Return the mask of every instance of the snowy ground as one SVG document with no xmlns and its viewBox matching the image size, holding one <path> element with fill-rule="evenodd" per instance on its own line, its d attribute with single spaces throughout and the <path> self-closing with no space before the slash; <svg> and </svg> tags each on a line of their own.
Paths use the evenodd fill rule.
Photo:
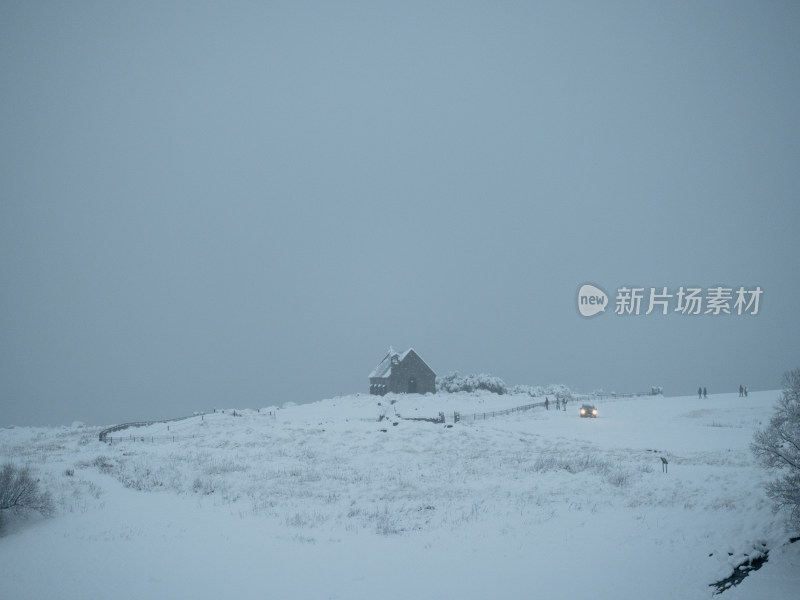
<svg viewBox="0 0 800 600">
<path fill-rule="evenodd" d="M 754 430 L 766 423 L 779 392 L 761 392 L 741 400 L 737 394 L 712 396 L 707 399 L 649 397 L 599 402 L 599 419 L 579 419 L 577 402 L 560 411 L 542 409 L 449 426 L 399 417 L 436 417 L 439 412 L 488 412 L 531 402 L 530 397 L 449 395 L 393 397 L 348 396 L 300 406 L 217 412 L 171 423 L 115 432 L 112 444 L 98 442 L 99 427 L 0 429 L 0 459 L 30 464 L 56 499 L 57 516 L 10 520 L 0 538 L 0 599 L 165 598 L 477 598 L 611 598 L 621 600 L 710 598 L 713 582 L 728 577 L 737 564 L 767 548 L 770 560 L 721 599 L 795 599 L 800 582 L 800 543 L 790 544 L 780 515 L 774 515 L 762 489 L 768 475 L 755 465 L 748 447 Z M 669 473 L 662 473 L 661 456 L 669 460 Z"/>
</svg>

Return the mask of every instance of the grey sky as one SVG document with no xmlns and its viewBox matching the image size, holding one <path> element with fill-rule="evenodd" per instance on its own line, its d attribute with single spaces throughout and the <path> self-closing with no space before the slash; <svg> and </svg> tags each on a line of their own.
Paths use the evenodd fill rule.
<svg viewBox="0 0 800 600">
<path fill-rule="evenodd" d="M 0 424 L 106 423 L 177 416 L 215 407 L 258 407 L 368 391 L 367 375 L 388 349 L 414 347 L 435 371 L 489 372 L 512 384 L 564 383 L 577 390 L 634 391 L 662 384 L 672 396 L 708 386 L 709 392 L 776 388 L 783 372 L 799 365 L 797 229 L 800 221 L 800 4 L 794 2 L 253 2 L 103 2 L 2 2 L 0 11 Z M 619 286 L 762 286 L 759 315 L 578 316 L 576 289 L 589 280 L 613 295 Z"/>
</svg>

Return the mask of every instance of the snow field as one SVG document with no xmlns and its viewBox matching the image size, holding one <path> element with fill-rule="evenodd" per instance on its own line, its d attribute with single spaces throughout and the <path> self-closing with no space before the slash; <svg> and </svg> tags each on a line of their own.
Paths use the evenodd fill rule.
<svg viewBox="0 0 800 600">
<path fill-rule="evenodd" d="M 539 409 L 450 427 L 401 417 L 434 417 L 441 411 L 482 412 L 530 403 L 530 397 L 454 394 L 417 397 L 342 397 L 302 406 L 214 412 L 179 421 L 117 432 L 111 445 L 98 442 L 99 428 L 6 429 L 0 432 L 0 455 L 34 466 L 60 509 L 57 518 L 10 523 L 0 543 L 0 564 L 13 565 L 14 578 L 0 578 L 2 598 L 84 598 L 92 591 L 113 591 L 115 597 L 167 597 L 171 592 L 206 599 L 232 594 L 248 598 L 375 598 L 529 598 L 532 593 L 574 598 L 710 598 L 710 584 L 725 577 L 756 548 L 768 547 L 769 561 L 725 598 L 793 598 L 800 579 L 798 544 L 788 545 L 780 515 L 774 515 L 762 489 L 769 475 L 755 465 L 748 447 L 754 430 L 767 421 L 778 392 L 762 392 L 741 400 L 735 393 L 706 399 L 649 397 L 599 402 L 599 419 L 579 419 L 575 402 L 562 411 Z M 661 456 L 669 460 L 668 473 L 662 473 Z"/>
</svg>

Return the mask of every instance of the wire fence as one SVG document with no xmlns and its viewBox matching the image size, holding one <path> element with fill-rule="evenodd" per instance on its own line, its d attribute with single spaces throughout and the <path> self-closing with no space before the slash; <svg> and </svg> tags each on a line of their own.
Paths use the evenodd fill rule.
<svg viewBox="0 0 800 600">
<path fill-rule="evenodd" d="M 442 423 L 453 422 L 474 422 L 513 414 L 532 410 L 536 408 L 544 408 L 549 410 L 551 406 L 556 410 L 566 410 L 566 407 L 569 402 L 584 401 L 590 398 L 590 396 L 580 396 L 574 395 L 569 398 L 557 398 L 552 401 L 546 400 L 513 407 L 507 409 L 479 412 L 469 414 L 465 414 L 455 411 L 451 414 L 440 413 L 440 418 Z"/>
<path fill-rule="evenodd" d="M 600 400 L 609 399 L 628 398 L 632 398 L 636 397 L 658 395 L 651 392 L 642 392 L 638 393 L 618 393 L 600 394 L 596 394 L 592 396 L 586 396 L 589 398 Z"/>
<path fill-rule="evenodd" d="M 157 435 L 136 435 L 132 433 L 127 435 L 109 435 L 132 428 L 140 428 L 160 424 L 167 425 L 166 429 L 169 431 L 169 424 L 194 418 L 198 418 L 204 420 L 206 413 L 197 413 L 195 414 L 166 420 L 133 422 L 116 425 L 106 428 L 99 433 L 99 441 L 111 444 L 115 442 L 119 443 L 123 441 L 138 442 L 145 442 L 168 441 L 173 442 L 195 438 L 196 434 L 188 435 L 163 434 Z M 242 411 L 233 410 L 228 413 L 224 410 L 218 412 L 228 414 L 234 417 L 243 417 Z M 270 411 L 270 415 L 274 418 L 274 414 Z M 218 413 L 215 408 L 214 413 Z"/>
<path fill-rule="evenodd" d="M 567 397 L 560 397 L 556 396 L 552 402 L 548 400 L 531 403 L 505 409 L 462 414 L 460 411 L 440 412 L 437 417 L 406 417 L 401 419 L 411 421 L 423 421 L 442 424 L 449 423 L 485 421 L 489 419 L 532 410 L 536 408 L 542 408 L 549 409 L 551 404 L 554 410 L 565 410 L 568 402 L 586 402 L 606 399 L 629 398 L 654 395 L 652 391 L 647 393 L 637 393 L 578 395 L 574 394 Z M 111 444 L 124 441 L 133 442 L 174 442 L 187 439 L 194 439 L 196 435 L 136 435 L 132 434 L 113 436 L 109 434 L 132 428 L 148 427 L 157 424 L 165 424 L 190 419 L 198 416 L 202 419 L 203 415 L 196 414 L 162 421 L 145 421 L 120 424 L 102 430 L 99 434 L 99 441 Z M 234 409 L 233 416 L 239 416 Z M 372 421 L 372 419 L 360 419 L 364 421 Z"/>
<path fill-rule="evenodd" d="M 536 408 L 542 408 L 549 409 L 552 405 L 554 410 L 565 409 L 567 403 L 577 401 L 585 401 L 591 397 L 587 395 L 574 395 L 569 398 L 555 398 L 552 402 L 548 400 L 525 404 L 505 409 L 477 412 L 469 414 L 464 414 L 459 411 L 446 412 L 439 412 L 438 417 L 425 417 L 405 418 L 405 420 L 410 420 L 425 421 L 442 424 L 447 423 L 470 422 L 480 421 L 503 416 L 532 410 Z"/>
<path fill-rule="evenodd" d="M 112 443 L 115 437 L 109 437 L 109 433 L 114 433 L 125 429 L 147 427 L 156 424 L 163 423 L 165 424 L 184 420 L 196 417 L 197 415 L 190 415 L 166 420 L 156 421 L 145 421 L 126 423 L 112 426 L 103 430 L 99 433 L 99 441 Z M 131 435 L 129 436 L 115 436 L 117 440 L 133 438 L 135 436 Z M 138 436 L 142 439 L 147 437 L 155 439 L 157 437 L 177 437 L 175 436 Z"/>
<path fill-rule="evenodd" d="M 445 418 L 443 422 L 453 421 L 453 423 L 483 420 L 512 414 L 532 410 L 536 407 L 545 407 L 545 402 L 537 402 L 501 410 L 490 411 L 468 414 L 462 414 L 455 410 L 452 415 L 441 413 Z"/>
<path fill-rule="evenodd" d="M 139 436 L 131 434 L 130 435 L 110 436 L 106 436 L 102 441 L 109 444 L 125 442 L 175 442 L 190 439 L 194 439 L 195 435 L 188 436 L 172 435 L 151 435 Z"/>
<path fill-rule="evenodd" d="M 569 396 L 556 396 L 552 401 L 548 400 L 531 403 L 505 409 L 479 412 L 464 414 L 458 411 L 446 412 L 440 412 L 438 417 L 427 417 L 405 418 L 405 420 L 414 420 L 438 423 L 451 423 L 480 421 L 521 412 L 529 411 L 538 408 L 558 410 L 566 410 L 567 404 L 577 402 L 590 402 L 607 399 L 630 398 L 653 395 L 650 391 L 646 393 L 598 394 L 589 395 L 585 394 L 573 394 Z"/>
</svg>

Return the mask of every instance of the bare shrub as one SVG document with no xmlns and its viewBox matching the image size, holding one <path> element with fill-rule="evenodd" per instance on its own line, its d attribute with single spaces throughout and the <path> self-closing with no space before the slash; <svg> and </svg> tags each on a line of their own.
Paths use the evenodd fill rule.
<svg viewBox="0 0 800 600">
<path fill-rule="evenodd" d="M 395 535 L 401 533 L 401 529 L 398 526 L 396 517 L 389 509 L 388 505 L 381 510 L 377 510 L 370 516 L 375 522 L 375 529 L 376 533 L 385 536 Z"/>
<path fill-rule="evenodd" d="M 40 490 L 38 480 L 34 478 L 28 466 L 18 467 L 9 461 L 4 464 L 0 470 L 0 524 L 5 513 L 16 513 L 37 512 L 45 516 L 51 515 L 54 511 L 54 505 L 50 494 Z"/>
<path fill-rule="evenodd" d="M 196 477 L 193 482 L 192 487 L 193 492 L 203 495 L 209 495 L 214 493 L 216 487 L 211 479 L 207 477 L 202 478 Z"/>
<path fill-rule="evenodd" d="M 776 509 L 785 509 L 788 513 L 790 527 L 800 528 L 800 369 L 795 369 L 783 375 L 783 390 L 767 427 L 756 431 L 751 446 L 752 451 L 761 464 L 769 470 L 779 473 L 781 477 L 768 483 L 766 487 L 767 494 L 774 502 Z"/>
<path fill-rule="evenodd" d="M 602 475 L 608 472 L 610 466 L 609 462 L 590 455 L 586 455 L 581 457 L 560 457 L 549 455 L 538 458 L 531 467 L 532 472 L 545 472 L 559 470 L 564 470 L 570 473 L 574 474 L 587 471 L 598 475 Z"/>
<path fill-rule="evenodd" d="M 606 479 L 608 483 L 617 487 L 625 487 L 629 483 L 630 479 L 630 475 L 625 471 L 620 470 L 612 472 L 608 475 Z"/>
<path fill-rule="evenodd" d="M 107 474 L 111 473 L 113 469 L 113 465 L 108 457 L 101 455 L 96 457 L 92 464 L 99 469 L 101 473 Z"/>
</svg>

